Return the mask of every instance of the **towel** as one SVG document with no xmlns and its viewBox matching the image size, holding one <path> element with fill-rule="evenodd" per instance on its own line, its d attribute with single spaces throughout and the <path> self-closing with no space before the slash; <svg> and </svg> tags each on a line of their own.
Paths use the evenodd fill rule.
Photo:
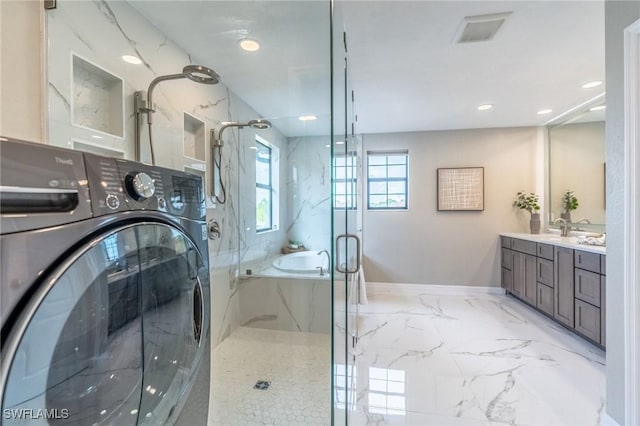
<svg viewBox="0 0 640 426">
<path fill-rule="evenodd" d="M 363 267 L 361 265 L 358 272 L 350 274 L 349 303 L 352 304 L 359 304 L 363 305 L 368 304 L 368 300 L 366 292 L 366 284 Z"/>
<path fill-rule="evenodd" d="M 594 236 L 581 236 L 577 237 L 577 243 L 580 244 L 589 245 L 602 246 L 606 246 L 606 234 L 600 234 L 602 235 Z"/>
</svg>

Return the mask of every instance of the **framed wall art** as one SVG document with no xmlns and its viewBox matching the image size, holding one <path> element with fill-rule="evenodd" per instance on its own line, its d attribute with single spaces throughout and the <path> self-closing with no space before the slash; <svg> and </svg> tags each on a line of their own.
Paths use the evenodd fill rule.
<svg viewBox="0 0 640 426">
<path fill-rule="evenodd" d="M 484 211 L 484 167 L 462 167 L 460 168 L 437 168 L 437 211 Z"/>
</svg>

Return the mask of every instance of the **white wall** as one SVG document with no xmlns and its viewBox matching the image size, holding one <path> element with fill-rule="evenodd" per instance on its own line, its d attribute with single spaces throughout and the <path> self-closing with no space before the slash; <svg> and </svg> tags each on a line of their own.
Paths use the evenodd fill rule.
<svg viewBox="0 0 640 426">
<path fill-rule="evenodd" d="M 607 293 L 606 297 L 607 307 L 607 363 L 606 367 L 607 385 L 607 414 L 622 425 L 630 424 L 625 419 L 624 395 L 626 374 L 624 364 L 624 312 L 620 307 L 624 306 L 623 271 L 624 193 L 624 166 L 625 162 L 624 143 L 624 75 L 623 32 L 625 28 L 640 18 L 640 1 L 629 1 L 607 0 L 605 4 L 606 70 L 607 103 L 606 118 L 607 160 Z"/>
<path fill-rule="evenodd" d="M 364 151 L 406 149 L 409 153 L 409 209 L 405 211 L 368 211 L 364 210 L 364 262 L 365 274 L 368 281 L 382 282 L 482 286 L 500 286 L 499 232 L 528 232 L 528 213 L 513 209 L 512 204 L 518 191 L 540 191 L 537 175 L 542 172 L 539 168 L 541 133 L 535 128 L 510 128 L 364 135 Z M 481 212 L 437 212 L 436 171 L 438 167 L 484 166 L 485 190 L 485 210 Z"/>
<path fill-rule="evenodd" d="M 2 0 L 0 6 L 0 135 L 36 142 L 44 142 L 44 132 L 43 61 L 43 41 L 41 27 L 43 8 L 41 1 Z"/>
</svg>

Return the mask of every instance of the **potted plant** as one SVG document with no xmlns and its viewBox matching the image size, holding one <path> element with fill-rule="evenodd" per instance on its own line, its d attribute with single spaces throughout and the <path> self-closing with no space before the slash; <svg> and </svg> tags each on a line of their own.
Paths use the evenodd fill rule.
<svg viewBox="0 0 640 426">
<path fill-rule="evenodd" d="M 567 190 L 563 196 L 562 203 L 564 212 L 561 214 L 561 218 L 565 219 L 567 222 L 571 222 L 571 211 L 576 210 L 579 205 L 578 199 L 574 195 L 574 191 Z"/>
<path fill-rule="evenodd" d="M 540 209 L 539 200 L 539 196 L 532 192 L 528 194 L 523 191 L 517 192 L 517 197 L 512 206 L 514 206 L 529 212 L 531 216 L 530 219 L 530 230 L 531 234 L 540 234 L 540 214 L 538 213 Z"/>
</svg>

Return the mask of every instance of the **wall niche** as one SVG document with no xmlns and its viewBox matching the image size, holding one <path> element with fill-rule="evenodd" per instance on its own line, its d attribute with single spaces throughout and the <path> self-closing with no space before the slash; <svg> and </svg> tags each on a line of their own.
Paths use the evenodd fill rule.
<svg viewBox="0 0 640 426">
<path fill-rule="evenodd" d="M 124 81 L 119 77 L 73 53 L 71 57 L 72 65 L 71 122 L 75 126 L 107 134 L 122 139 L 124 135 Z"/>
</svg>

